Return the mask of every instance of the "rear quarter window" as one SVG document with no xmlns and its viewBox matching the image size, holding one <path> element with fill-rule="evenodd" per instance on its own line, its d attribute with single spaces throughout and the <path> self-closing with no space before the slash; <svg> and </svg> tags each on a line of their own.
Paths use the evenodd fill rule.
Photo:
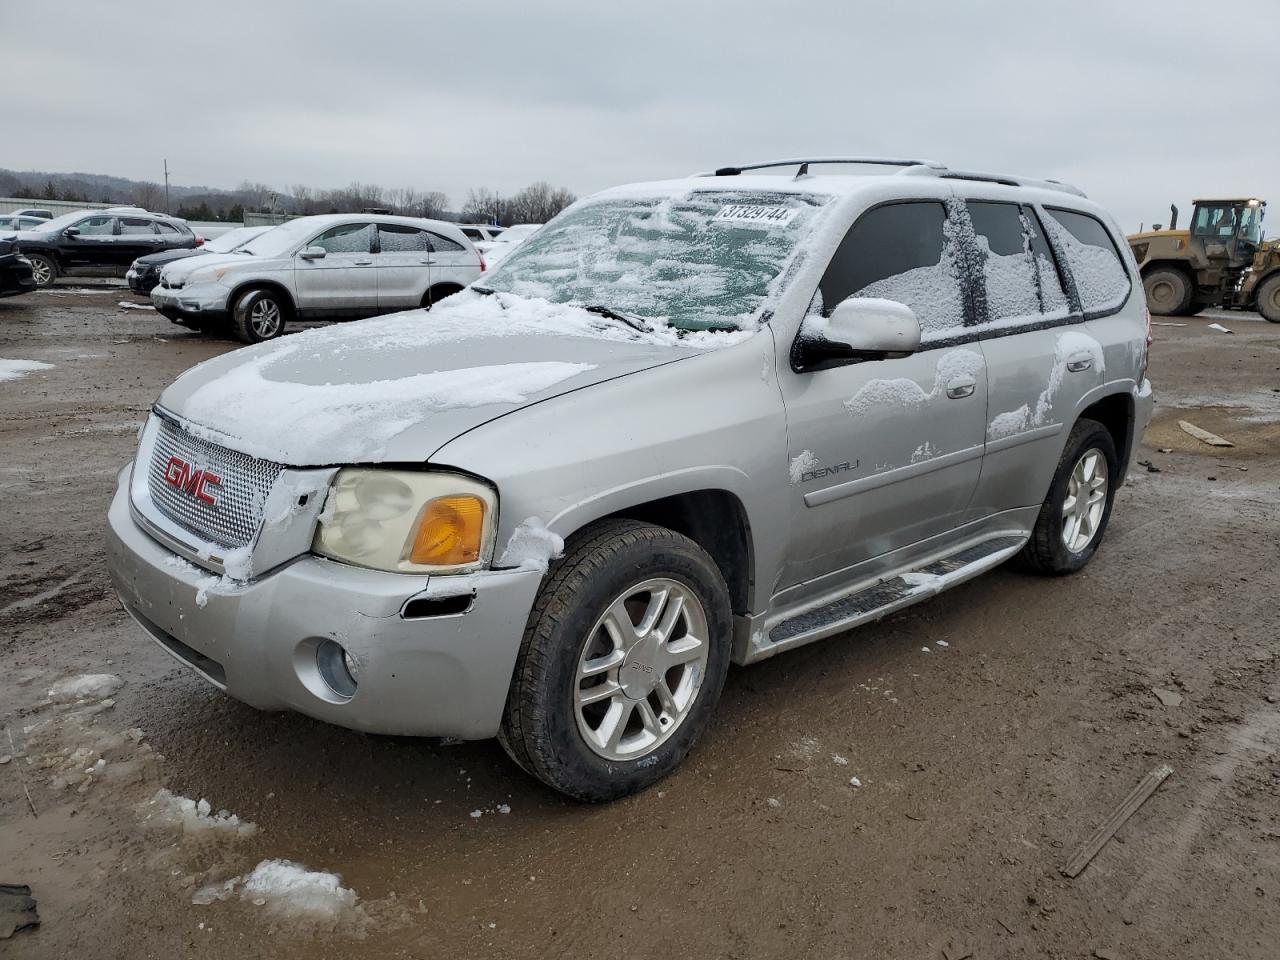
<svg viewBox="0 0 1280 960">
<path fill-rule="evenodd" d="M 1065 264 L 1075 282 L 1083 310 L 1088 314 L 1118 310 L 1126 300 L 1131 290 L 1131 281 L 1115 242 L 1101 221 L 1089 214 L 1057 208 L 1046 208 L 1047 218 L 1044 226 L 1065 260 Z"/>
</svg>

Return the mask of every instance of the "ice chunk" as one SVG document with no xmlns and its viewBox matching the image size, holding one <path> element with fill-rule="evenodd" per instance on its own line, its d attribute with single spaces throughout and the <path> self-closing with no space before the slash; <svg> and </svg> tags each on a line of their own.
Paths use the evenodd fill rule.
<svg viewBox="0 0 1280 960">
<path fill-rule="evenodd" d="M 123 686 L 123 682 L 118 676 L 106 674 L 87 674 L 56 682 L 48 692 L 48 698 L 53 702 L 66 703 L 82 700 L 103 700 L 112 696 Z"/>
<path fill-rule="evenodd" d="M 539 517 L 530 517 L 520 523 L 512 534 L 496 565 L 501 568 L 517 568 L 547 572 L 550 561 L 562 555 L 564 548 L 564 539 L 548 529 Z"/>
<path fill-rule="evenodd" d="M 210 803 L 204 798 L 197 801 L 173 793 L 166 788 L 161 788 L 150 800 L 143 804 L 140 811 L 144 825 L 170 828 L 189 836 L 201 835 L 222 837 L 229 839 L 245 839 L 257 834 L 257 826 L 225 810 L 214 813 Z"/>
</svg>

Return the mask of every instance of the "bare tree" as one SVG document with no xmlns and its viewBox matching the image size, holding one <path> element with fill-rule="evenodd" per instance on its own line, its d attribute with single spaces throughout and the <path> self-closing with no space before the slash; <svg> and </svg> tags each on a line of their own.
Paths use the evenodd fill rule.
<svg viewBox="0 0 1280 960">
<path fill-rule="evenodd" d="M 154 182 L 141 182 L 131 192 L 132 203 L 147 210 L 157 209 L 162 203 L 164 198 L 164 190 L 160 185 Z"/>
<path fill-rule="evenodd" d="M 421 216 L 434 219 L 440 218 L 448 209 L 449 199 L 445 193 L 438 191 L 430 191 L 421 195 L 419 206 Z"/>
</svg>

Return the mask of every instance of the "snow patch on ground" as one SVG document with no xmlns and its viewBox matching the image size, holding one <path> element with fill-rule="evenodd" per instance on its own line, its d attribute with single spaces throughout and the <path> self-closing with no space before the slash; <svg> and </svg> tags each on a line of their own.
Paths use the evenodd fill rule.
<svg viewBox="0 0 1280 960">
<path fill-rule="evenodd" d="M 29 373 L 41 370 L 52 369 L 54 365 L 40 361 L 0 358 L 0 382 L 17 379 Z"/>
<path fill-rule="evenodd" d="M 214 813 L 209 802 L 203 798 L 197 801 L 175 794 L 162 787 L 139 809 L 144 826 L 168 828 L 186 836 L 216 836 L 231 839 L 244 839 L 254 836 L 258 829 L 255 824 L 245 821 L 224 809 Z"/>
<path fill-rule="evenodd" d="M 790 483 L 794 485 L 799 484 L 804 474 L 816 468 L 821 461 L 809 450 L 805 450 L 790 461 L 789 470 Z"/>
<path fill-rule="evenodd" d="M 117 306 L 121 309 L 130 310 L 139 310 L 154 311 L 155 307 L 148 304 L 144 304 L 128 301 L 119 301 Z"/>
<path fill-rule="evenodd" d="M 123 681 L 118 676 L 106 674 L 86 674 L 56 682 L 48 691 L 48 698 L 55 703 L 68 703 L 89 700 L 103 700 L 113 696 L 123 685 Z"/>
<path fill-rule="evenodd" d="M 343 886 L 340 875 L 325 871 L 314 871 L 299 863 L 282 859 L 270 859 L 261 861 L 250 873 L 202 888 L 192 896 L 193 905 L 205 905 L 237 896 L 242 900 L 262 908 L 272 918 L 311 922 L 321 921 L 332 924 L 361 919 L 359 899 L 355 891 Z"/>
<path fill-rule="evenodd" d="M 539 571 L 546 574 L 550 562 L 563 554 L 564 539 L 548 529 L 539 517 L 530 517 L 520 523 L 512 534 L 497 563 L 498 568 L 515 568 Z"/>
</svg>

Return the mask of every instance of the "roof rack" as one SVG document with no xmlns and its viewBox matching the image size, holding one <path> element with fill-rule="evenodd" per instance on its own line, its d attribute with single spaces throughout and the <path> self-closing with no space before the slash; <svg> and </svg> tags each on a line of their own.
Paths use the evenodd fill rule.
<svg viewBox="0 0 1280 960">
<path fill-rule="evenodd" d="M 797 176 L 806 175 L 810 164 L 844 164 L 888 166 L 899 167 L 896 175 L 911 176 L 929 176 L 945 179 L 966 180 L 1059 191 L 1082 197 L 1087 196 L 1078 187 L 1056 180 L 1031 178 L 986 172 L 953 170 L 938 162 L 929 160 L 874 157 L 821 157 L 817 158 L 797 158 L 722 167 L 714 171 L 694 174 L 699 177 L 718 176 L 736 176 L 746 171 L 793 166 L 799 167 Z"/>
</svg>

